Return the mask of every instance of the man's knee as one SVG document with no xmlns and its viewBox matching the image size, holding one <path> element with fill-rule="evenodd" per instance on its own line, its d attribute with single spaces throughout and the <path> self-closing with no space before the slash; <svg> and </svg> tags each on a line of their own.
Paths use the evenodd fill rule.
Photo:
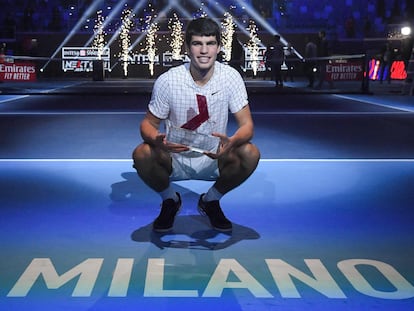
<svg viewBox="0 0 414 311">
<path fill-rule="evenodd" d="M 133 163 L 133 167 L 138 170 L 141 169 L 147 165 L 148 161 L 148 160 L 151 156 L 151 149 L 149 145 L 144 143 L 139 145 L 133 150 L 132 155 Z"/>
<path fill-rule="evenodd" d="M 239 156 L 242 161 L 242 163 L 247 163 L 248 166 L 252 165 L 256 166 L 260 158 L 260 153 L 259 149 L 255 145 L 251 143 L 247 143 L 247 144 L 242 145 L 238 151 Z"/>
<path fill-rule="evenodd" d="M 132 158 L 134 161 L 138 161 L 147 159 L 151 154 L 151 149 L 149 145 L 145 143 L 139 145 L 133 150 L 132 154 Z"/>
<path fill-rule="evenodd" d="M 231 167 L 234 169 L 241 169 L 254 170 L 258 163 L 260 158 L 260 152 L 254 144 L 250 143 L 247 143 L 240 146 L 232 153 L 225 159 L 220 163 L 219 159 L 219 167 L 223 168 L 226 167 Z"/>
<path fill-rule="evenodd" d="M 171 173 L 171 169 L 172 162 L 170 154 L 168 152 L 164 152 L 158 149 L 152 148 L 149 144 L 143 143 L 135 148 L 132 154 L 132 158 L 134 163 L 133 165 L 135 169 L 142 171 L 146 171 L 153 172 L 153 171 L 161 168 Z"/>
</svg>

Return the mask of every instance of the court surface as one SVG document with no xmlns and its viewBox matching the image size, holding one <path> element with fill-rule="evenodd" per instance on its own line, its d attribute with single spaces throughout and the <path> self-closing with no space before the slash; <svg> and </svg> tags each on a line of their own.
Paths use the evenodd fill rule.
<svg viewBox="0 0 414 311">
<path fill-rule="evenodd" d="M 41 92 L 0 95 L 0 310 L 319 310 L 413 310 L 414 304 L 414 137 L 414 106 L 409 97 L 357 95 L 280 93 L 257 89 L 249 92 L 251 107 L 256 127 L 254 142 L 261 150 L 262 158 L 256 171 L 247 182 L 223 198 L 222 208 L 234 225 L 233 233 L 223 234 L 211 229 L 206 218 L 197 214 L 196 205 L 200 194 L 207 190 L 211 183 L 199 181 L 183 181 L 175 184 L 183 199 L 183 207 L 172 232 L 157 235 L 151 231 L 151 223 L 159 212 L 160 199 L 142 183 L 131 166 L 130 153 L 140 141 L 138 128 L 150 96 L 148 92 L 133 92 L 135 81 L 113 82 L 53 85 Z M 229 132 L 234 131 L 235 123 L 230 119 Z"/>
</svg>

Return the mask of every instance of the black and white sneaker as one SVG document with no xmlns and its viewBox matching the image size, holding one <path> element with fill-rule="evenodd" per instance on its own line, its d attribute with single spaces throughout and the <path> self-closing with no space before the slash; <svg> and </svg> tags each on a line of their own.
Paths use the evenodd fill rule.
<svg viewBox="0 0 414 311">
<path fill-rule="evenodd" d="M 175 217 L 179 211 L 181 206 L 181 198 L 179 193 L 177 191 L 178 200 L 179 198 L 178 202 L 176 202 L 172 199 L 168 199 L 162 202 L 161 210 L 159 216 L 154 220 L 153 225 L 153 230 L 157 232 L 166 232 L 172 229 L 174 223 Z"/>
<path fill-rule="evenodd" d="M 202 198 L 203 198 L 204 194 L 202 194 L 199 199 L 198 206 L 198 210 L 200 214 L 204 216 L 208 216 L 208 217 L 213 228 L 219 231 L 227 232 L 232 230 L 232 224 L 225 216 L 221 208 L 218 200 L 206 202 L 204 202 Z"/>
</svg>

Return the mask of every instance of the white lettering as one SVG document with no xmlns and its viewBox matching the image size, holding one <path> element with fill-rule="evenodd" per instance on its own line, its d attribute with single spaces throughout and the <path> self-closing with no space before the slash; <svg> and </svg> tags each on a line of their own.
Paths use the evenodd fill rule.
<svg viewBox="0 0 414 311">
<path fill-rule="evenodd" d="M 150 62 L 148 54 L 134 54 L 132 59 L 131 64 L 135 64 L 148 65 Z M 154 59 L 154 63 L 158 65 L 160 64 L 160 55 L 155 55 Z"/>
<path fill-rule="evenodd" d="M 338 73 L 358 73 L 363 71 L 362 66 L 363 65 L 352 65 L 354 64 L 345 65 L 341 64 L 337 65 L 333 65 L 327 64 L 326 67 L 326 72 L 331 73 L 335 72 Z"/>
<path fill-rule="evenodd" d="M 255 297 L 260 298 L 271 298 L 273 297 L 253 276 L 234 259 L 221 259 L 206 288 L 203 294 L 203 297 L 221 297 L 222 291 L 226 288 L 244 288 L 249 290 Z M 240 282 L 235 282 L 227 281 L 230 272 L 232 272 L 239 278 Z"/>
<path fill-rule="evenodd" d="M 145 297 L 198 297 L 198 290 L 167 290 L 163 289 L 164 275 L 164 271 L 165 259 L 153 259 L 149 258 L 148 261 L 147 271 L 145 283 L 144 294 Z"/>
<path fill-rule="evenodd" d="M 91 71 L 93 70 L 93 61 L 83 60 L 66 60 L 62 62 L 62 69 L 65 71 L 84 72 Z M 106 66 L 106 61 L 105 64 Z"/>
<path fill-rule="evenodd" d="M 378 298 L 389 299 L 406 299 L 414 297 L 414 287 L 399 273 L 391 266 L 385 263 L 379 261 L 363 259 L 351 259 L 349 260 L 345 260 L 338 263 L 338 267 L 350 282 L 356 290 L 365 295 Z M 374 267 L 394 286 L 396 290 L 392 292 L 387 292 L 376 290 L 356 268 L 359 265 L 366 265 Z"/>
<path fill-rule="evenodd" d="M 123 297 L 127 296 L 127 293 L 131 277 L 134 259 L 128 258 L 122 258 L 117 260 L 117 264 L 114 271 L 110 288 L 107 296 L 114 297 Z"/>
<path fill-rule="evenodd" d="M 22 73 L 14 73 L 13 78 L 15 80 L 30 80 L 30 74 Z"/>
<path fill-rule="evenodd" d="M 265 259 L 267 264 L 275 282 L 279 289 L 283 298 L 300 298 L 301 296 L 292 280 L 291 276 L 292 276 L 318 291 L 329 298 L 347 298 L 319 259 L 305 259 L 305 262 L 314 276 L 312 278 L 301 271 L 293 267 L 284 261 L 279 259 Z"/>
<path fill-rule="evenodd" d="M 351 80 L 356 79 L 357 75 L 356 73 L 341 73 L 340 75 L 340 79 L 342 80 L 346 80 L 351 79 Z"/>
<path fill-rule="evenodd" d="M 332 73 L 331 76 L 332 81 L 333 80 L 337 80 L 339 78 L 339 74 L 337 73 Z"/>
<path fill-rule="evenodd" d="M 89 258 L 61 275 L 58 274 L 50 258 L 34 258 L 8 293 L 6 297 L 25 297 L 35 286 L 49 289 L 56 289 L 73 284 L 73 279 L 77 279 L 71 296 L 75 297 L 90 297 L 94 288 L 103 263 L 104 258 Z M 390 265 L 380 261 L 364 259 L 350 259 L 338 262 L 338 268 L 353 287 L 361 294 L 376 298 L 398 300 L 414 298 L 414 286 Z M 347 298 L 326 268 L 319 259 L 304 259 L 308 272 L 304 272 L 279 259 L 265 259 L 267 266 L 280 293 L 283 298 L 302 298 L 296 286 L 300 281 L 328 298 Z M 221 259 L 210 278 L 201 297 L 222 297 L 224 289 L 241 289 L 249 291 L 255 298 L 270 298 L 274 297 L 265 287 L 236 260 L 237 259 Z M 144 297 L 199 297 L 199 291 L 195 289 L 165 289 L 165 258 L 149 258 L 144 285 Z M 111 283 L 109 285 L 108 297 L 126 297 L 130 286 L 134 262 L 134 258 L 119 258 L 113 271 Z M 386 281 L 388 285 L 389 290 L 379 289 Z M 173 276 L 179 273 L 169 272 Z M 377 283 L 380 278 L 382 283 Z"/>
<path fill-rule="evenodd" d="M 35 67 L 34 65 L 13 64 L 11 64 L 13 65 L 0 64 L 0 72 L 3 73 L 30 73 L 28 74 L 34 73 L 36 72 Z"/>
<path fill-rule="evenodd" d="M 77 276 L 79 276 L 77 284 L 72 294 L 73 297 L 85 297 L 90 296 L 94 286 L 104 259 L 97 258 L 93 259 L 88 259 L 83 262 L 62 275 L 60 277 L 57 273 L 54 266 L 49 258 L 34 258 L 32 261 L 8 294 L 8 297 L 25 297 L 37 279 L 42 275 L 48 289 L 56 289 L 62 286 Z"/>
<path fill-rule="evenodd" d="M 64 49 L 62 53 L 63 58 L 68 57 L 75 57 L 79 56 L 79 51 L 75 50 L 66 50 Z"/>
<path fill-rule="evenodd" d="M 99 48 L 76 47 L 74 47 L 70 48 L 66 47 L 62 47 L 62 58 L 65 59 L 77 59 L 94 60 L 98 58 L 99 57 L 105 60 L 109 61 L 110 57 L 110 49 L 108 48 L 99 49 Z"/>
</svg>

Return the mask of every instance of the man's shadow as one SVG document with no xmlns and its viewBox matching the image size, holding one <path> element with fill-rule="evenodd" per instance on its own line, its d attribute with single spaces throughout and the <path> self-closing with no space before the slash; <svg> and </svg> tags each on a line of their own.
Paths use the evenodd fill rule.
<svg viewBox="0 0 414 311">
<path fill-rule="evenodd" d="M 181 248 L 188 249 L 211 250 L 218 250 L 226 248 L 239 242 L 245 240 L 250 240 L 259 239 L 260 235 L 254 230 L 250 228 L 233 223 L 233 228 L 231 232 L 220 232 L 211 228 L 207 217 L 199 215 L 176 216 L 173 230 L 165 233 L 160 233 L 152 231 L 152 223 L 142 227 L 134 231 L 131 236 L 132 240 L 138 242 L 150 242 L 161 249 L 168 248 Z"/>
<path fill-rule="evenodd" d="M 149 241 L 161 249 L 168 248 L 178 248 L 195 249 L 214 250 L 223 249 L 244 240 L 251 240 L 260 238 L 260 235 L 253 229 L 233 223 L 233 229 L 231 232 L 223 233 L 211 228 L 208 218 L 200 215 L 188 215 L 179 216 L 178 214 L 175 220 L 173 230 L 166 233 L 157 233 L 152 230 L 152 223 L 143 226 L 132 233 L 130 238 L 134 241 L 144 243 Z M 111 189 L 110 198 L 112 202 L 109 207 L 112 212 L 125 214 L 137 214 L 137 208 L 144 206 L 145 208 L 140 208 L 138 213 L 148 215 L 154 213 L 154 220 L 157 213 L 151 207 L 160 202 L 155 203 L 150 190 L 134 172 L 128 172 L 120 174 L 125 180 L 111 185 Z M 198 202 L 199 194 L 181 185 L 175 184 L 174 187 L 182 194 L 183 202 Z"/>
<path fill-rule="evenodd" d="M 145 215 L 149 215 L 153 213 L 153 207 L 159 206 L 160 202 L 155 200 L 158 199 L 155 193 L 138 177 L 137 172 L 124 172 L 121 174 L 122 180 L 111 185 L 111 191 L 109 197 L 111 201 L 109 209 L 112 213 L 126 215 L 134 216 L 138 214 L 142 216 Z"/>
</svg>

